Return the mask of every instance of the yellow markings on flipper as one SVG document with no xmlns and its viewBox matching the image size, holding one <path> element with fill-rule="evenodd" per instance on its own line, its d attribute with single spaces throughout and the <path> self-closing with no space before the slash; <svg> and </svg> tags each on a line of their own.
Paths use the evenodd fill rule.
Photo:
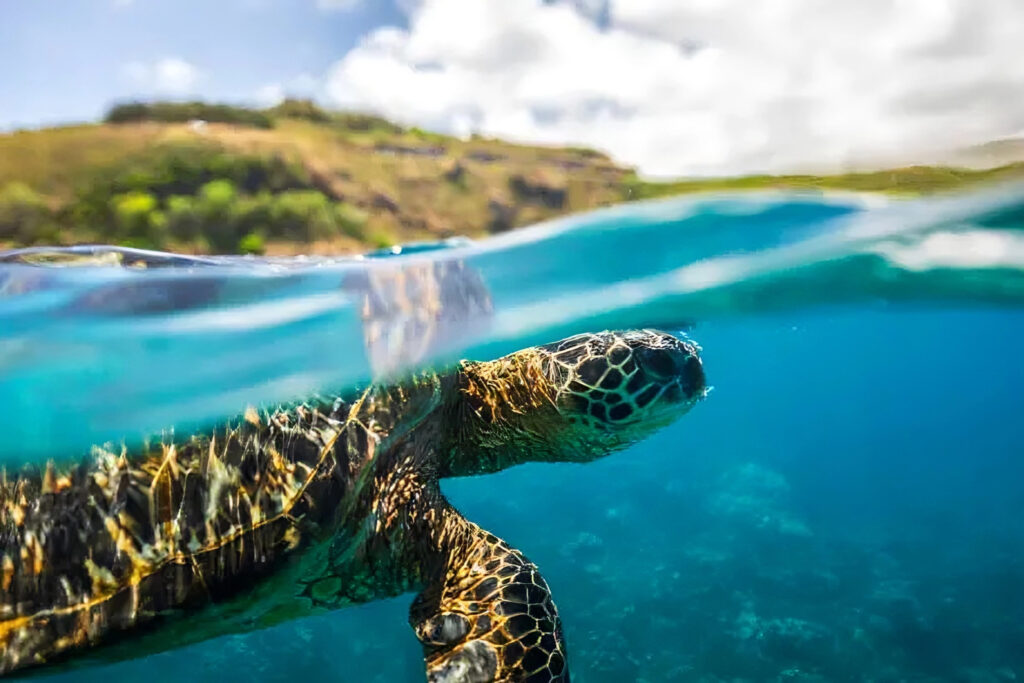
<svg viewBox="0 0 1024 683">
<path fill-rule="evenodd" d="M 379 534 L 388 529 L 393 528 L 403 510 L 411 509 L 415 510 L 415 506 L 409 506 L 409 502 L 422 491 L 423 483 L 418 475 L 415 457 L 411 453 L 395 464 L 375 486 L 376 494 L 373 503 L 375 521 L 374 530 Z"/>
</svg>

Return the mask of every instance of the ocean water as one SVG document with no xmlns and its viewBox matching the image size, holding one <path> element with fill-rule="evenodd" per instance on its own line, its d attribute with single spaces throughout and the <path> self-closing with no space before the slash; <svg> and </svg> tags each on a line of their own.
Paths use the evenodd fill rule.
<svg viewBox="0 0 1024 683">
<path fill-rule="evenodd" d="M 423 246 L 357 260 L 182 259 L 99 250 L 92 266 L 57 267 L 57 253 L 0 256 L 0 343 L 0 460 L 7 464 L 77 456 L 93 442 L 200 424 L 253 404 L 349 386 L 419 365 L 443 366 L 455 357 L 487 358 L 580 331 L 648 325 L 686 333 L 700 343 L 711 394 L 679 422 L 626 450 L 586 465 L 530 463 L 495 475 L 444 481 L 445 493 L 466 516 L 520 548 L 542 569 L 562 613 L 574 681 L 1013 681 L 1024 677 L 1024 188 L 1020 186 L 928 200 L 884 201 L 849 195 L 717 195 L 619 207 L 515 232 L 491 241 Z M 409 595 L 105 667 L 53 674 L 54 681 L 150 680 L 415 681 L 423 677 L 418 643 L 406 623 Z"/>
</svg>

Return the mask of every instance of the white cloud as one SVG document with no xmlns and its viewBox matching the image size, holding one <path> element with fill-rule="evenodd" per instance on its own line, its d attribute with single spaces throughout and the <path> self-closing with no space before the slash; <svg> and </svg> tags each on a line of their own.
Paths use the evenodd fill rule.
<svg viewBox="0 0 1024 683">
<path fill-rule="evenodd" d="M 202 74 L 195 66 L 180 58 L 166 57 L 152 63 L 134 62 L 125 65 L 122 70 L 124 75 L 136 88 L 145 93 L 172 96 L 180 96 L 193 94 Z"/>
<path fill-rule="evenodd" d="M 361 4 L 362 0 L 316 0 L 316 7 L 323 11 L 346 11 L 354 9 L 357 6 Z"/>
<path fill-rule="evenodd" d="M 406 122 L 462 133 L 472 131 L 538 142 L 588 144 L 602 149 L 650 174 L 712 174 L 836 167 L 873 161 L 902 163 L 925 158 L 936 151 L 1010 135 L 1024 128 L 1024 60 L 1019 58 L 1024 16 L 1019 0 L 780 0 L 765 3 L 742 0 L 473 0 L 406 0 L 410 28 L 378 28 L 330 69 L 325 94 L 334 104 L 371 109 Z"/>
</svg>

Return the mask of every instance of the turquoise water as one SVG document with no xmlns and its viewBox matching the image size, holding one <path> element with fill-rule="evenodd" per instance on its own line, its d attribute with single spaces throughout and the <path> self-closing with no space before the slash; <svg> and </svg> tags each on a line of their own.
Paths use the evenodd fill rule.
<svg viewBox="0 0 1024 683">
<path fill-rule="evenodd" d="M 1009 681 L 1024 677 L 1024 363 L 1024 190 L 1012 187 L 959 197 L 888 203 L 851 196 L 739 195 L 626 206 L 544 225 L 495 240 L 355 261 L 192 260 L 163 268 L 2 266 L 0 275 L 0 444 L 0 457 L 6 464 L 77 454 L 94 441 L 217 419 L 248 402 L 269 402 L 316 390 L 341 387 L 409 365 L 488 357 L 586 329 L 650 325 L 687 332 L 701 344 L 712 395 L 678 423 L 626 451 L 586 465 L 525 465 L 499 474 L 444 482 L 444 490 L 466 516 L 522 548 L 543 570 L 562 612 L 575 681 Z M 407 596 L 112 666 L 58 674 L 54 680 L 230 680 L 385 681 L 422 680 L 419 646 L 406 624 Z M 373 316 L 359 315 L 368 270 L 386 282 L 448 262 L 468 269 L 472 291 L 444 295 L 427 347 L 403 345 L 431 300 L 383 296 Z M 366 354 L 364 334 L 371 326 L 387 340 Z M 473 298 L 482 286 L 492 304 Z"/>
</svg>

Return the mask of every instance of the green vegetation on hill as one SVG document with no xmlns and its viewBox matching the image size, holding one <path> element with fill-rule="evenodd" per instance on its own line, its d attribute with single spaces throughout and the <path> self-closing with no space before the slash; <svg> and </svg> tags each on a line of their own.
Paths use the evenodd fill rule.
<svg viewBox="0 0 1024 683">
<path fill-rule="evenodd" d="M 309 100 L 287 99 L 265 112 L 275 119 L 283 119 L 304 120 L 316 123 L 328 125 L 340 130 L 370 132 L 376 131 L 384 134 L 399 135 L 405 132 L 404 128 L 382 117 L 370 114 L 354 112 L 334 112 L 326 111 Z M 417 129 L 411 129 L 414 134 Z"/>
<path fill-rule="evenodd" d="M 517 145 L 476 136 L 466 140 L 401 126 L 369 114 L 327 111 L 306 100 L 288 100 L 261 111 L 202 102 L 121 104 L 111 109 L 104 124 L 73 126 L 0 135 L 0 247 L 39 244 L 112 243 L 188 252 L 339 253 L 404 241 L 442 238 L 457 234 L 482 236 L 567 213 L 625 201 L 709 190 L 764 189 L 832 189 L 916 193 L 951 189 L 974 182 L 1024 176 L 1024 163 L 983 171 L 926 167 L 833 176 L 765 176 L 661 182 L 644 181 L 594 150 Z"/>
<path fill-rule="evenodd" d="M 279 157 L 232 153 L 212 146 L 187 143 L 157 144 L 143 155 L 132 156 L 99 170 L 53 211 L 46 197 L 20 181 L 8 183 L 0 192 L 0 241 L 22 244 L 64 242 L 66 226 L 77 226 L 76 235 L 80 239 L 151 248 L 166 248 L 172 245 L 186 250 L 208 252 L 262 252 L 267 241 L 307 243 L 344 236 L 363 242 L 366 214 L 321 192 L 303 165 Z"/>
<path fill-rule="evenodd" d="M 634 176 L 625 181 L 631 199 L 642 199 L 658 198 L 701 191 L 782 189 L 793 190 L 837 190 L 861 192 L 875 192 L 899 195 L 918 195 L 952 190 L 974 184 L 1024 178 L 1024 161 L 987 169 L 972 169 L 935 166 L 913 166 L 903 168 L 825 176 L 803 175 L 760 175 L 731 178 L 714 178 L 659 182 L 644 181 Z"/>
<path fill-rule="evenodd" d="M 232 153 L 205 145 L 181 143 L 155 146 L 145 157 L 127 160 L 100 173 L 65 206 L 65 212 L 73 225 L 107 226 L 105 233 L 96 237 L 111 238 L 119 244 L 160 248 L 173 244 L 190 250 L 224 252 L 262 252 L 266 241 L 309 243 L 345 235 L 363 242 L 366 217 L 360 210 L 325 196 L 304 166 L 277 156 Z"/>
<path fill-rule="evenodd" d="M 113 107 L 104 118 L 107 123 L 115 124 L 151 121 L 169 123 L 182 123 L 201 120 L 208 122 L 236 124 L 261 128 L 273 128 L 273 120 L 267 113 L 224 104 L 211 104 L 195 101 L 193 102 L 163 102 L 147 103 L 137 102 L 120 104 Z"/>
</svg>

